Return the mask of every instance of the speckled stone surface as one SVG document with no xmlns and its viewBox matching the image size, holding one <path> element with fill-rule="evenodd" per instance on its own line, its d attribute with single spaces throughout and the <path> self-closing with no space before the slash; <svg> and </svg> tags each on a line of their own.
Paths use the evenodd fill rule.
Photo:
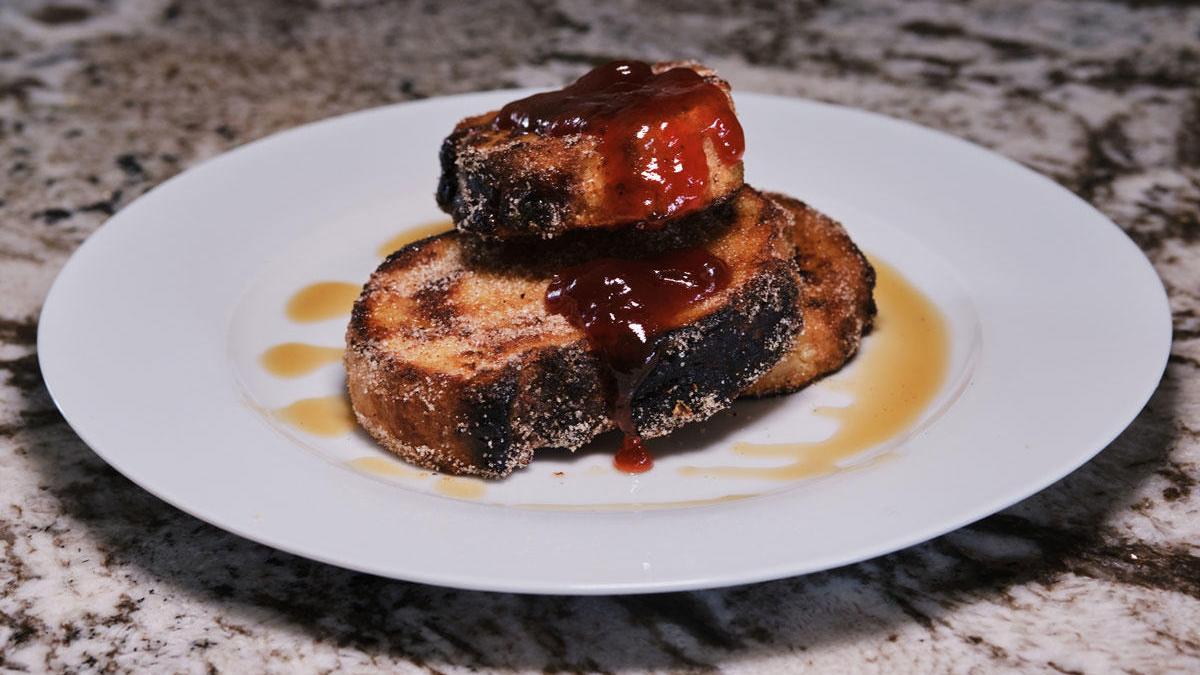
<svg viewBox="0 0 1200 675">
<path fill-rule="evenodd" d="M 1200 8 L 1163 0 L 978 2 L 716 3 L 659 2 L 635 12 L 632 2 L 441 3 L 180 1 L 128 0 L 63 4 L 2 0 L 0 18 L 0 671 L 233 672 L 556 670 L 919 671 L 1199 672 L 1200 668 L 1200 151 Z M 505 86 L 560 84 L 595 61 L 627 55 L 649 58 L 694 57 L 717 67 L 738 89 L 814 97 L 886 113 L 967 137 L 1053 177 L 1118 222 L 1147 253 L 1167 285 L 1175 320 L 1175 344 L 1163 384 L 1134 425 L 1094 460 L 1040 495 L 960 531 L 881 559 L 816 575 L 731 589 L 644 597 L 550 598 L 462 592 L 379 579 L 299 559 L 235 537 L 170 508 L 109 469 L 62 423 L 41 383 L 34 349 L 38 310 L 51 281 L 73 249 L 114 212 L 159 182 L 218 152 L 298 123 L 396 101 Z"/>
</svg>

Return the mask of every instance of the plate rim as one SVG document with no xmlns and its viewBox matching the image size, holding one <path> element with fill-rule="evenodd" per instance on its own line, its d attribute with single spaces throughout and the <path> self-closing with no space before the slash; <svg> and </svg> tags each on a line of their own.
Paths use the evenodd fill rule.
<svg viewBox="0 0 1200 675">
<path fill-rule="evenodd" d="M 1096 432 L 1095 449 L 1079 453 L 1079 457 L 1029 483 L 1019 494 L 997 497 L 937 526 L 916 529 L 870 547 L 872 551 L 804 565 L 781 564 L 771 568 L 759 568 L 735 578 L 714 579 L 701 574 L 694 578 L 658 579 L 651 582 L 628 581 L 612 583 L 584 581 L 573 584 L 550 586 L 475 577 L 458 578 L 444 574 L 398 573 L 292 546 L 289 542 L 228 522 L 219 522 L 169 494 L 158 490 L 152 481 L 140 481 L 135 470 L 89 438 L 90 433 L 79 424 L 76 416 L 61 404 L 54 380 L 53 352 L 42 350 L 49 343 L 44 315 L 60 306 L 69 269 L 114 232 L 109 226 L 136 203 L 188 177 L 195 170 L 289 135 L 302 134 L 313 127 L 386 112 L 401 107 L 418 107 L 484 96 L 517 95 L 537 89 L 501 89 L 397 103 L 333 116 L 274 133 L 206 159 L 155 186 L 109 219 L 89 236 L 69 257 L 49 288 L 38 316 L 37 355 L 48 393 L 69 426 L 92 451 L 129 480 L 156 497 L 190 515 L 233 534 L 299 556 L 366 573 L 436 585 L 473 590 L 546 594 L 601 594 L 682 591 L 758 582 L 820 571 L 884 555 L 942 535 L 1028 498 L 1078 469 L 1114 441 L 1142 411 L 1159 386 L 1167 365 L 1173 337 L 1169 300 L 1161 278 L 1144 253 L 1122 229 L 1092 205 L 1049 178 L 1014 160 L 970 141 L 909 121 L 862 109 L 797 97 L 746 92 L 736 98 L 762 98 L 784 103 L 801 103 L 843 114 L 871 117 L 877 122 L 901 125 L 919 133 L 932 134 L 1003 163 L 1053 188 L 1059 197 L 1067 196 L 1076 208 L 1081 205 L 1119 232 L 1125 246 L 1135 254 L 1139 265 L 1157 281 L 1156 295 L 1163 312 L 1161 363 L 1152 375 L 1147 371 L 1145 389 L 1127 397 L 1132 415 Z"/>
</svg>

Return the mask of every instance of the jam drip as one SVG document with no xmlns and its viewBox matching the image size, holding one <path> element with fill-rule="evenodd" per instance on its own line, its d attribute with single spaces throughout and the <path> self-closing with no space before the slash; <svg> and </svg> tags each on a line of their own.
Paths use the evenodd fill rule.
<svg viewBox="0 0 1200 675">
<path fill-rule="evenodd" d="M 719 161 L 727 165 L 739 162 L 744 151 L 744 134 L 724 91 L 689 68 L 674 68 L 655 75 L 650 65 L 639 61 L 615 61 L 596 68 L 562 90 L 539 94 L 509 103 L 500 110 L 492 125 L 498 129 L 555 136 L 583 133 L 599 135 L 605 178 L 604 205 L 615 222 L 657 221 L 691 212 L 705 205 L 710 175 L 704 141 L 709 141 Z"/>
<path fill-rule="evenodd" d="M 619 470 L 640 474 L 653 466 L 653 459 L 645 448 L 633 420 L 632 397 L 659 357 L 658 338 L 677 323 L 683 310 L 729 286 L 730 271 L 721 259 L 700 248 L 684 248 L 657 257 L 637 260 L 631 259 L 599 258 L 565 270 L 553 277 L 544 299 L 549 312 L 561 314 L 582 329 L 606 369 L 609 382 L 611 416 L 625 436 L 614 463 Z"/>
</svg>

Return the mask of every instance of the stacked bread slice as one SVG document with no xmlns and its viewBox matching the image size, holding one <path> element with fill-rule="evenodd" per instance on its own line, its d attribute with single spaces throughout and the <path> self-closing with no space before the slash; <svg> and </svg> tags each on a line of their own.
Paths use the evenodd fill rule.
<svg viewBox="0 0 1200 675">
<path fill-rule="evenodd" d="M 611 368 L 593 336 L 573 317 L 551 310 L 546 291 L 558 276 L 595 260 L 649 260 L 684 249 L 701 251 L 723 263 L 725 283 L 714 292 L 673 312 L 665 329 L 649 337 L 654 354 L 629 394 L 628 415 L 638 435 L 651 439 L 718 413 L 739 397 L 789 393 L 842 366 L 855 352 L 874 315 L 872 268 L 838 223 L 787 196 L 762 193 L 742 183 L 742 163 L 722 160 L 706 140 L 687 208 L 651 221 L 612 222 L 604 208 L 616 187 L 594 131 L 549 134 L 497 124 L 495 112 L 462 120 L 444 143 L 438 202 L 455 220 L 456 230 L 407 245 L 389 256 L 364 286 L 347 331 L 346 367 L 351 401 L 360 424 L 383 446 L 412 463 L 442 472 L 502 478 L 529 463 L 539 448 L 577 449 L 617 424 Z M 700 65 L 654 64 L 656 75 L 686 67 L 728 96 L 728 85 Z"/>
</svg>

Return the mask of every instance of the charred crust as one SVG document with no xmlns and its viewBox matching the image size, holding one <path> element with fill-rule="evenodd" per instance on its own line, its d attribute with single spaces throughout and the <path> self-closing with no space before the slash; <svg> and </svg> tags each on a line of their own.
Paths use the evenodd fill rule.
<svg viewBox="0 0 1200 675">
<path fill-rule="evenodd" d="M 545 240 L 526 235 L 496 240 L 481 238 L 467 238 L 460 240 L 465 258 L 473 268 L 507 273 L 545 274 L 547 269 L 564 267 L 597 257 L 639 258 L 652 256 L 675 248 L 702 243 L 720 236 L 731 228 L 736 220 L 735 205 L 740 190 L 705 210 L 652 227 L 638 225 L 616 228 L 601 228 L 573 230 L 553 239 Z M 775 209 L 774 205 L 766 204 L 766 208 Z"/>
<path fill-rule="evenodd" d="M 874 291 L 877 282 L 876 273 L 874 268 L 867 259 L 865 255 L 855 246 L 855 250 L 858 256 L 865 268 L 865 282 L 869 291 L 864 310 L 865 317 L 864 334 L 868 334 L 874 327 L 874 321 L 878 314 L 878 310 L 874 295 Z"/>
<path fill-rule="evenodd" d="M 578 447 L 601 429 L 608 428 L 606 397 L 601 385 L 602 379 L 600 362 L 580 343 L 568 347 L 540 353 L 524 374 L 523 394 L 513 405 L 520 410 L 521 424 L 519 433 L 524 441 L 532 447 Z"/>
<path fill-rule="evenodd" d="M 544 172 L 537 181 L 528 181 L 515 185 L 505 185 L 510 208 L 498 212 L 500 218 L 494 231 L 480 234 L 501 234 L 505 232 L 518 232 L 528 228 L 536 235 L 545 237 L 556 233 L 563 222 L 570 220 L 574 204 L 572 178 L 564 171 L 552 170 Z"/>
<path fill-rule="evenodd" d="M 478 128 L 468 128 L 457 131 L 446 140 L 441 151 L 442 173 L 438 190 L 438 205 L 452 217 L 460 231 L 490 238 L 525 234 L 548 237 L 558 234 L 573 217 L 581 170 L 569 163 L 549 164 L 546 160 L 563 153 L 563 139 L 537 139 L 532 142 L 519 138 L 496 147 L 485 147 L 491 142 L 487 137 L 495 132 Z M 549 156 L 541 158 L 533 156 L 540 152 Z"/>
<path fill-rule="evenodd" d="M 454 215 L 456 209 L 455 202 L 458 194 L 457 183 L 457 146 L 465 132 L 456 130 L 443 141 L 439 153 L 439 162 L 441 171 L 435 195 L 436 202 L 441 210 Z"/>
<path fill-rule="evenodd" d="M 413 295 L 418 315 L 439 326 L 449 326 L 453 321 L 458 313 L 451 300 L 452 293 L 462 275 L 454 276 L 440 279 L 417 290 Z"/>
<path fill-rule="evenodd" d="M 662 435 L 686 423 L 704 419 L 727 406 L 749 385 L 778 362 L 789 351 L 802 319 L 798 310 L 799 284 L 786 262 L 779 261 L 754 279 L 725 307 L 694 325 L 664 335 L 662 341 L 665 346 L 661 360 L 639 388 L 633 399 L 634 420 L 641 432 L 648 436 Z"/>
<path fill-rule="evenodd" d="M 487 476 L 503 476 L 509 472 L 508 459 L 513 453 L 513 402 L 519 390 L 517 368 L 507 368 L 496 378 L 489 382 L 467 388 L 463 397 L 465 402 L 464 411 L 465 419 L 460 426 L 460 430 L 468 440 L 467 445 L 471 463 L 480 468 L 480 473 Z"/>
</svg>

